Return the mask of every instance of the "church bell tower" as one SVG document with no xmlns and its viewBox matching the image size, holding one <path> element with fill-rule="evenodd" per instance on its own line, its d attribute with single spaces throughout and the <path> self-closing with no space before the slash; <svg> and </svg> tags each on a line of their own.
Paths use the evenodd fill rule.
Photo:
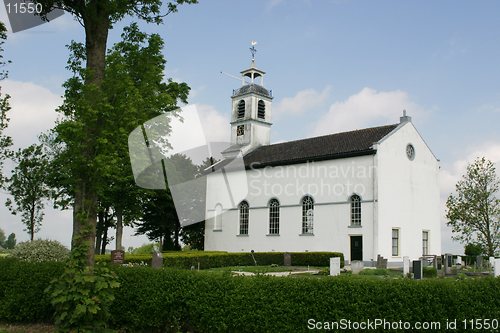
<svg viewBox="0 0 500 333">
<path fill-rule="evenodd" d="M 238 89 L 233 90 L 231 99 L 232 103 L 231 130 L 231 147 L 238 147 L 242 150 L 244 154 L 262 145 L 268 145 L 270 142 L 271 114 L 272 98 L 272 92 L 264 88 L 263 81 L 265 72 L 257 68 L 255 62 L 256 42 L 252 42 L 252 46 L 250 49 L 252 56 L 251 67 L 241 72 L 242 86 Z"/>
</svg>

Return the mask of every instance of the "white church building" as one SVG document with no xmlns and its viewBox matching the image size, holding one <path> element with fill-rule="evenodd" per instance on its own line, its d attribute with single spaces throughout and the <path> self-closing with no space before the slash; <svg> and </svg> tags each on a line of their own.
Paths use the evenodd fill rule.
<svg viewBox="0 0 500 333">
<path fill-rule="evenodd" d="M 207 181 L 205 236 L 205 250 L 237 252 L 263 251 L 296 252 L 330 251 L 343 252 L 346 262 L 357 260 L 370 262 L 380 255 L 392 262 L 402 262 L 405 255 L 413 260 L 426 255 L 441 255 L 440 216 L 438 178 L 439 162 L 414 126 L 410 117 L 404 113 L 397 123 L 275 144 L 270 144 L 273 93 L 262 85 L 264 72 L 256 67 L 253 60 L 251 67 L 241 72 L 243 85 L 232 93 L 231 146 L 223 153 L 227 161 L 239 152 L 243 154 L 244 170 L 228 171 L 224 173 L 246 173 L 248 193 L 243 198 L 227 207 L 220 179 L 221 173 L 208 174 Z M 213 170 L 224 165 L 223 160 L 214 165 Z"/>
</svg>

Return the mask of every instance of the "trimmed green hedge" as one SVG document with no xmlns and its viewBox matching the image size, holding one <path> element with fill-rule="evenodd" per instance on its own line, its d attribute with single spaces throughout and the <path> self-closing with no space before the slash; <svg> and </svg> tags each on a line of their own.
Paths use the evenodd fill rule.
<svg viewBox="0 0 500 333">
<path fill-rule="evenodd" d="M 251 253 L 206 252 L 200 251 L 194 251 L 192 252 L 169 252 L 163 253 L 163 263 L 165 267 L 189 269 L 192 267 L 198 268 L 198 263 L 201 269 L 232 266 L 246 266 L 255 265 Z M 341 257 L 341 268 L 344 264 L 343 253 L 331 252 L 291 252 L 291 261 L 293 266 L 329 266 L 329 259 L 332 257 Z M 253 254 L 258 265 L 284 264 L 284 252 L 257 252 Z M 151 265 L 152 255 L 141 255 L 125 254 L 125 263 L 144 263 Z M 111 262 L 111 255 L 97 255 L 95 261 L 102 262 Z"/>
<path fill-rule="evenodd" d="M 118 274 L 121 285 L 115 292 L 116 298 L 111 309 L 112 326 L 131 332 L 193 331 L 202 332 L 307 332 L 307 320 L 326 321 L 336 321 L 343 319 L 358 321 L 380 318 L 390 321 L 439 321 L 443 326 L 447 319 L 496 318 L 500 318 L 500 278 L 488 278 L 457 280 L 453 279 L 434 279 L 417 281 L 406 279 L 390 279 L 378 280 L 354 278 L 347 276 L 314 278 L 306 277 L 284 278 L 263 276 L 253 277 L 234 277 L 221 273 L 167 269 L 155 270 L 148 267 L 117 267 L 113 268 Z M 27 263 L 4 259 L 0 261 L 0 321 L 13 322 L 17 321 L 34 322 L 48 321 L 51 317 L 52 309 L 43 291 L 51 279 L 62 272 L 62 265 L 55 263 Z"/>
</svg>

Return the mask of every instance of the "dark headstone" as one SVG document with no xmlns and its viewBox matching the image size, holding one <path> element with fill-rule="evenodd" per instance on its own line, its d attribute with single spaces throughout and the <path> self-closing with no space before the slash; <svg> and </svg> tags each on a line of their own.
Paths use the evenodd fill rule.
<svg viewBox="0 0 500 333">
<path fill-rule="evenodd" d="M 420 260 L 414 260 L 413 263 L 413 269 L 414 279 L 419 280 L 423 278 L 423 268 L 422 261 Z"/>
<path fill-rule="evenodd" d="M 482 268 L 483 266 L 483 257 L 481 256 L 477 256 L 476 259 L 476 265 L 478 268 Z"/>
<path fill-rule="evenodd" d="M 376 268 L 381 269 L 387 269 L 387 259 L 386 259 L 382 256 L 381 255 L 377 255 L 377 261 Z"/>
<path fill-rule="evenodd" d="M 161 253 L 155 252 L 154 251 L 152 258 L 152 267 L 155 268 L 161 268 L 163 265 L 163 258 Z"/>
<path fill-rule="evenodd" d="M 284 253 L 284 266 L 291 266 L 291 254 L 289 253 Z"/>
<path fill-rule="evenodd" d="M 437 267 L 436 266 L 437 270 L 441 270 L 442 268 L 442 259 L 439 255 L 439 257 L 436 257 Z"/>
<path fill-rule="evenodd" d="M 111 251 L 111 262 L 114 264 L 123 264 L 125 259 L 125 252 L 122 250 L 115 250 Z"/>
</svg>

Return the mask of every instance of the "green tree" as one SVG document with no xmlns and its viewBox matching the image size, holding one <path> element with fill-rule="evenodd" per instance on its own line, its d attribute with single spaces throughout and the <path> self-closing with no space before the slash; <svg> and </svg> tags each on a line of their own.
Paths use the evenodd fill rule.
<svg viewBox="0 0 500 333">
<path fill-rule="evenodd" d="M 85 32 L 85 43 L 79 54 L 79 59 L 85 59 L 85 69 L 80 77 L 66 83 L 65 104 L 61 110 L 65 116 L 71 119 L 72 123 L 59 128 L 59 140 L 65 144 L 68 153 L 71 158 L 71 165 L 73 208 L 73 235 L 72 240 L 73 246 L 82 245 L 87 249 L 87 265 L 94 266 L 94 251 L 98 201 L 99 165 L 101 153 L 100 148 L 105 142 L 103 135 L 107 129 L 106 124 L 112 111 L 108 108 L 110 104 L 103 91 L 102 87 L 105 77 L 107 40 L 109 31 L 113 25 L 121 20 L 126 16 L 135 16 L 148 22 L 161 23 L 164 16 L 177 11 L 178 5 L 185 3 L 196 3 L 196 0 L 178 0 L 166 3 L 166 12 L 162 14 L 162 1 L 158 0 L 133 1 L 129 0 L 114 1 L 110 0 L 35 0 L 42 5 L 44 15 L 55 8 L 63 9 L 73 15 L 83 27 Z M 77 85 L 79 89 L 70 89 L 71 85 Z M 112 118 L 116 120 L 120 115 L 115 113 Z M 84 82 L 79 82 L 82 77 Z"/>
<path fill-rule="evenodd" d="M 464 251 L 465 255 L 470 256 L 478 256 L 482 254 L 483 253 L 483 249 L 481 245 L 473 243 L 470 243 L 465 246 Z"/>
<path fill-rule="evenodd" d="M 14 249 L 14 248 L 16 245 L 16 237 L 14 233 L 11 233 L 7 238 L 7 239 L 4 244 L 6 249 Z"/>
<path fill-rule="evenodd" d="M 32 145 L 17 152 L 14 159 L 17 164 L 8 180 L 7 190 L 12 195 L 13 199 L 6 199 L 6 205 L 13 215 L 20 214 L 22 221 L 26 226 L 25 230 L 29 233 L 31 242 L 33 241 L 35 233 L 39 231 L 43 218 L 44 200 L 49 197 L 49 190 L 46 184 L 48 161 L 47 157 L 43 151 L 43 145 Z"/>
<path fill-rule="evenodd" d="M 12 138 L 4 133 L 6 128 L 7 128 L 9 119 L 7 114 L 10 109 L 10 103 L 9 105 L 10 96 L 7 94 L 2 94 L 0 89 L 0 187 L 3 187 L 6 179 L 5 175 L 3 173 L 3 167 L 5 159 L 11 157 L 12 153 L 10 149 L 12 145 Z M 6 32 L 6 28 L 4 24 L 0 21 L 0 68 L 4 68 L 9 61 L 6 61 L 3 56 L 3 46 L 7 37 Z M 0 80 L 7 78 L 8 73 L 5 69 L 0 69 Z"/>
<path fill-rule="evenodd" d="M 0 248 L 5 248 L 5 244 L 6 238 L 5 233 L 0 227 Z"/>
<path fill-rule="evenodd" d="M 481 246 L 489 256 L 494 256 L 498 251 L 500 247 L 500 179 L 497 177 L 494 164 L 483 157 L 475 161 L 467 166 L 466 174 L 462 178 L 456 185 L 456 194 L 451 194 L 448 198 L 446 203 L 448 220 L 447 225 L 451 227 L 454 234 L 453 238 L 463 243 L 475 243 Z"/>
</svg>

